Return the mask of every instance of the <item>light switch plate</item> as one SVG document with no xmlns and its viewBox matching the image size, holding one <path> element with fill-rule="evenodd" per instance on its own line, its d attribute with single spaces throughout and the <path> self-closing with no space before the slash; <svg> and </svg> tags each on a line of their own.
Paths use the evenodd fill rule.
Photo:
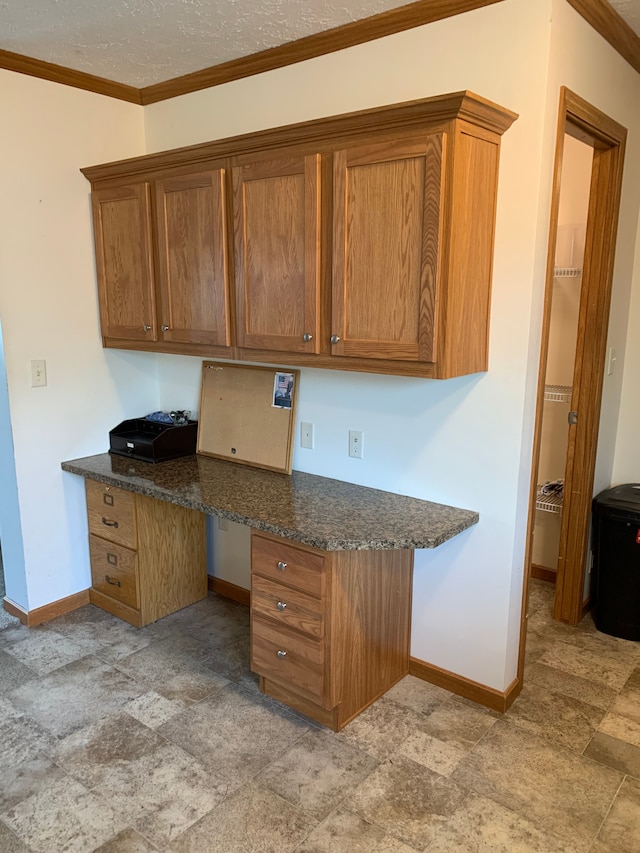
<svg viewBox="0 0 640 853">
<path fill-rule="evenodd" d="M 45 359 L 31 360 L 31 387 L 43 387 L 47 385 L 46 364 Z"/>
<path fill-rule="evenodd" d="M 363 432 L 358 430 L 349 430 L 349 456 L 358 459 L 363 459 Z"/>
<path fill-rule="evenodd" d="M 300 446 L 307 449 L 314 449 L 314 425 L 309 422 L 301 422 L 300 427 Z"/>
</svg>

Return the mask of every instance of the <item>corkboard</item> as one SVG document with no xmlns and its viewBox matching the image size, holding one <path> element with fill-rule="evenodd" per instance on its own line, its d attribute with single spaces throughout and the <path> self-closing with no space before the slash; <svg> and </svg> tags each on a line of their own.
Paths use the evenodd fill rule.
<svg viewBox="0 0 640 853">
<path fill-rule="evenodd" d="M 197 452 L 205 455 L 289 474 L 292 470 L 293 438 L 299 371 L 207 361 L 203 362 Z M 290 407 L 274 406 L 274 399 L 279 403 L 290 403 Z M 293 383 L 283 379 L 283 375 L 292 378 Z M 273 396 L 277 390 L 277 399 Z"/>
</svg>

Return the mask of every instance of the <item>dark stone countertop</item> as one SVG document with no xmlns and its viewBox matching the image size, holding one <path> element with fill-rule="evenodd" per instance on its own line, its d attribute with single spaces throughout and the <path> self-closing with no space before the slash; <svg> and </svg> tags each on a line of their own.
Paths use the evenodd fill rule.
<svg viewBox="0 0 640 853">
<path fill-rule="evenodd" d="M 221 517 L 324 550 L 372 550 L 434 548 L 478 522 L 478 513 L 302 472 L 294 471 L 291 476 L 198 455 L 152 464 L 106 453 L 61 463 L 64 470 L 87 478 Z"/>
</svg>

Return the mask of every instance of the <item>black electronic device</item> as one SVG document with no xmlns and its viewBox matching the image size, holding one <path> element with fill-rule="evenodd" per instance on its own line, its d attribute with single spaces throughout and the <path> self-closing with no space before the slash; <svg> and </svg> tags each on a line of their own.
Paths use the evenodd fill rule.
<svg viewBox="0 0 640 853">
<path fill-rule="evenodd" d="M 110 447 L 108 453 L 126 456 L 151 463 L 155 463 L 190 455 L 196 452 L 198 422 L 190 420 L 186 423 L 181 425 L 162 423 L 144 418 L 136 418 L 124 421 L 109 432 Z"/>
</svg>

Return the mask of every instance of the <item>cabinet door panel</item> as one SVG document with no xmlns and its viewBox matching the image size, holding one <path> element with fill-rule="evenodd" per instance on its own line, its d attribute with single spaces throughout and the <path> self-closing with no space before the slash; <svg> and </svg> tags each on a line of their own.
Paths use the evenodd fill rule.
<svg viewBox="0 0 640 853">
<path fill-rule="evenodd" d="M 443 134 L 435 134 L 414 142 L 387 142 L 338 151 L 334 155 L 334 232 L 332 333 L 338 340 L 331 345 L 333 354 L 369 358 L 432 361 L 435 356 L 435 318 L 442 204 Z"/>
<path fill-rule="evenodd" d="M 230 328 L 225 193 L 225 169 L 219 168 L 202 173 L 173 177 L 157 181 L 155 186 L 158 245 L 161 336 L 162 340 L 227 346 L 231 344 Z"/>
<path fill-rule="evenodd" d="M 317 353 L 319 349 L 320 221 L 320 155 L 311 155 L 248 163 L 233 169 L 234 193 L 236 284 L 238 345 L 242 347 L 296 352 Z"/>
<path fill-rule="evenodd" d="M 92 202 L 102 335 L 106 338 L 149 341 L 157 340 L 153 278 L 149 183 L 145 183 L 97 190 L 92 193 Z"/>
</svg>

